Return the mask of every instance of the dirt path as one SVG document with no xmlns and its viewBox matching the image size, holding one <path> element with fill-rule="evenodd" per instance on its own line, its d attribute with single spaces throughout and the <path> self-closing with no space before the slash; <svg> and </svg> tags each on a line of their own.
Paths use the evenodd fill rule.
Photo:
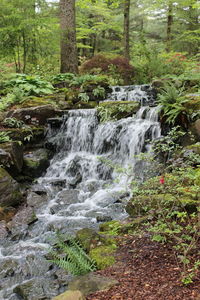
<svg viewBox="0 0 200 300">
<path fill-rule="evenodd" d="M 180 276 L 181 270 L 172 251 L 169 246 L 164 245 L 151 241 L 148 236 L 141 238 L 136 238 L 132 236 L 129 236 L 121 241 L 121 245 L 117 253 L 116 264 L 113 266 L 104 270 L 96 272 L 99 274 L 112 277 L 118 280 L 119 284 L 104 292 L 97 292 L 87 297 L 87 300 L 166 300 L 200 300 L 200 271 L 192 284 L 188 286 L 183 285 L 180 280 Z"/>
</svg>

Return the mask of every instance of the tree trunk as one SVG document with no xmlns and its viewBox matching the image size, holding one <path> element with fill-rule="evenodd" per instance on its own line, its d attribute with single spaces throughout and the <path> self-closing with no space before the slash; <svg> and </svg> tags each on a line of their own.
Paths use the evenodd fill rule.
<svg viewBox="0 0 200 300">
<path fill-rule="evenodd" d="M 129 37 L 130 29 L 130 0 L 124 0 L 124 57 L 130 60 L 130 35 Z"/>
<path fill-rule="evenodd" d="M 76 41 L 76 30 L 75 25 L 76 27 L 75 16 L 75 0 L 60 0 L 60 17 L 61 39 L 61 65 L 60 72 L 63 73 L 69 72 L 74 73 L 78 73 L 78 59 Z"/>
<path fill-rule="evenodd" d="M 166 47 L 166 51 L 169 52 L 170 52 L 171 48 L 172 38 L 172 33 L 173 17 L 173 5 L 171 1 L 169 1 L 168 6 L 167 24 L 167 30 Z"/>
</svg>

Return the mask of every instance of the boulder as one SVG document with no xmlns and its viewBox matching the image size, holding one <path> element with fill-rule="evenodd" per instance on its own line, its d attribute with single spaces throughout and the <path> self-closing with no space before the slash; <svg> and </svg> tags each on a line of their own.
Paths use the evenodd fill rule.
<svg viewBox="0 0 200 300">
<path fill-rule="evenodd" d="M 47 201 L 47 197 L 44 193 L 44 195 L 38 195 L 38 194 L 34 192 L 30 192 L 29 194 L 28 192 L 27 201 L 28 206 L 32 207 L 37 208 L 45 202 Z"/>
<path fill-rule="evenodd" d="M 23 197 L 19 189 L 19 186 L 17 182 L 11 177 L 7 171 L 0 167 L 0 206 L 4 207 L 7 206 L 16 206 L 20 204 L 22 202 L 23 198 Z"/>
<path fill-rule="evenodd" d="M 24 162 L 22 171 L 24 175 L 26 175 L 34 179 L 42 175 L 43 172 L 48 168 L 49 164 L 49 151 L 46 149 L 42 149 L 44 148 L 40 149 L 34 150 L 33 151 L 25 153 L 24 156 Z"/>
<path fill-rule="evenodd" d="M 15 119 L 21 120 L 28 124 L 42 125 L 46 124 L 47 119 L 55 116 L 57 112 L 54 106 L 53 106 L 49 104 L 48 105 L 36 106 L 37 107 L 24 108 L 18 109 L 11 111 L 8 112 L 6 117 L 13 118 L 17 118 Z"/>
<path fill-rule="evenodd" d="M 98 275 L 91 273 L 89 274 L 82 276 L 80 276 L 71 281 L 68 286 L 69 290 L 76 291 L 78 290 L 82 292 L 83 295 L 88 295 L 97 291 L 106 290 L 115 285 L 119 282 L 111 278 Z"/>
<path fill-rule="evenodd" d="M 19 299 L 28 300 L 48 300 L 53 298 L 56 294 L 56 293 L 59 288 L 58 284 L 54 283 L 54 284 L 49 280 L 42 278 L 34 278 L 23 282 L 15 287 L 13 291 L 21 298 Z"/>
<path fill-rule="evenodd" d="M 7 237 L 8 233 L 6 225 L 6 222 L 4 221 L 0 221 L 0 240 L 3 239 L 5 239 Z"/>
<path fill-rule="evenodd" d="M 25 207 L 16 214 L 13 218 L 7 225 L 13 236 L 17 236 L 21 234 L 22 232 L 28 228 L 28 226 L 37 221 L 37 217 L 32 207 Z"/>
<path fill-rule="evenodd" d="M 85 300 L 85 298 L 81 292 L 77 290 L 78 291 L 67 291 L 61 294 L 56 297 L 55 297 L 51 300 Z"/>
<path fill-rule="evenodd" d="M 23 164 L 23 147 L 22 143 L 18 142 L 11 142 L 7 143 L 4 143 L 0 145 L 0 164 L 4 166 L 4 167 L 8 169 L 12 172 L 17 173 L 21 172 Z"/>
</svg>

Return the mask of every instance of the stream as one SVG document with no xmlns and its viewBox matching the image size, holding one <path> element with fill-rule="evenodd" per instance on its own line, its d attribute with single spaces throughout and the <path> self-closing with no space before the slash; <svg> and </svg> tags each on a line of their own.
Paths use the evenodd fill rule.
<svg viewBox="0 0 200 300">
<path fill-rule="evenodd" d="M 21 233 L 7 237 L 0 246 L 0 300 L 18 300 L 22 299 L 35 300 L 49 300 L 66 289 L 67 281 L 71 278 L 66 273 L 49 263 L 45 258 L 50 244 L 52 244 L 57 230 L 66 233 L 73 234 L 79 229 L 86 227 L 97 229 L 99 222 L 114 219 L 123 219 L 127 217 L 124 206 L 130 196 L 130 182 L 134 177 L 135 171 L 141 179 L 144 173 L 137 157 L 140 153 L 149 151 L 149 146 L 146 142 L 147 139 L 153 140 L 159 137 L 161 133 L 158 117 L 158 107 L 151 107 L 147 105 L 152 103 L 154 95 L 148 90 L 147 86 L 133 86 L 129 87 L 113 87 L 113 91 L 108 100 L 124 101 L 134 99 L 141 102 L 141 107 L 135 116 L 124 119 L 100 124 L 95 109 L 70 110 L 64 115 L 62 124 L 60 129 L 50 129 L 48 136 L 48 142 L 56 146 L 56 152 L 45 174 L 32 187 L 33 191 L 41 188 L 48 197 L 41 197 L 43 201 L 34 206 L 37 220 L 26 228 L 22 228 Z"/>
</svg>

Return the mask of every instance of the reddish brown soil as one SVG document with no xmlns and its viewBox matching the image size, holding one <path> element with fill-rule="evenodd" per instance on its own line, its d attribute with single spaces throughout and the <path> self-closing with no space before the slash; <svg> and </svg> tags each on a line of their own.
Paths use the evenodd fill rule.
<svg viewBox="0 0 200 300">
<path fill-rule="evenodd" d="M 129 236 L 122 241 L 117 254 L 115 265 L 102 271 L 98 271 L 97 273 L 102 275 L 111 277 L 118 280 L 119 284 L 106 291 L 97 292 L 88 296 L 86 300 L 200 300 L 200 274 L 198 273 L 193 283 L 187 286 L 183 285 L 180 280 L 181 268 L 178 263 L 172 250 L 169 245 L 164 245 L 151 241 L 148 236 L 140 238 Z"/>
</svg>

